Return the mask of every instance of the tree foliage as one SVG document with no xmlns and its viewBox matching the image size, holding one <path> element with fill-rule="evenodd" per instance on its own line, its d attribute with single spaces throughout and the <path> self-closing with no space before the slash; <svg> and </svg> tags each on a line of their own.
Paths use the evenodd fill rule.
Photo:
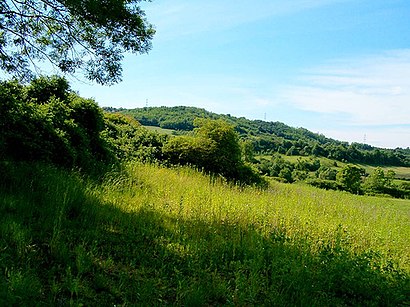
<svg viewBox="0 0 410 307">
<path fill-rule="evenodd" d="M 223 173 L 229 177 L 235 177 L 234 172 L 242 162 L 241 159 L 241 149 L 238 136 L 233 127 L 222 120 L 196 119 L 195 124 L 199 127 L 195 129 L 195 135 L 205 143 L 208 148 L 209 152 L 206 162 L 209 166 L 210 171 Z"/>
<path fill-rule="evenodd" d="M 336 177 L 337 181 L 343 189 L 352 193 L 357 194 L 361 193 L 361 187 L 362 177 L 365 173 L 364 169 L 361 168 L 353 165 L 346 165 L 338 172 Z"/>
<path fill-rule="evenodd" d="M 101 137 L 101 133 L 104 128 L 104 121 L 103 112 L 93 100 L 81 98 L 76 94 L 68 90 L 68 84 L 64 79 L 41 77 L 25 87 L 16 81 L 0 82 L 1 115 L 0 120 L 0 159 L 8 159 L 30 161 L 40 161 L 52 163 L 69 168 L 74 167 L 90 171 L 100 163 L 113 162 L 111 150 L 105 140 Z M 56 84 L 64 84 L 53 92 L 48 91 Z"/>
<path fill-rule="evenodd" d="M 142 127 L 140 123 L 131 117 L 117 113 L 105 113 L 105 127 L 102 134 L 105 140 L 110 144 L 112 148 L 115 148 L 114 153 L 118 160 L 129 160 L 136 159 L 145 162 L 157 162 L 163 160 L 162 155 L 162 148 L 168 139 L 166 135 L 161 135 Z"/>
<path fill-rule="evenodd" d="M 83 71 L 88 79 L 95 81 L 101 84 L 111 84 L 120 81 L 122 72 L 121 61 L 125 52 L 140 53 L 146 53 L 151 47 L 151 41 L 155 32 L 152 25 L 147 22 L 144 11 L 139 7 L 140 0 L 78 0 L 0 0 L 0 68 L 5 71 L 23 80 L 30 80 L 33 75 L 33 70 L 38 70 L 38 62 L 47 61 L 64 73 L 73 73 L 79 70 Z"/>
<path fill-rule="evenodd" d="M 374 195 L 378 194 L 389 195 L 398 198 L 410 198 L 410 189 L 406 188 L 406 183 L 398 185 L 394 183 L 395 173 L 393 170 L 389 170 L 385 171 L 381 168 L 377 167 L 366 179 L 364 183 L 364 190 L 369 194 Z"/>
<path fill-rule="evenodd" d="M 391 186 L 392 184 L 392 179 L 394 179 L 394 173 L 389 172 L 387 176 L 387 174 L 385 174 L 384 170 L 379 167 L 378 167 L 366 178 L 365 185 L 366 190 L 367 190 L 374 193 L 383 193 L 385 188 Z"/>
<path fill-rule="evenodd" d="M 68 83 L 64 78 L 54 76 L 35 78 L 30 84 L 24 85 L 15 80 L 0 82 L 0 113 L 0 160 L 25 161 L 39 161 L 69 168 L 80 169 L 91 175 L 100 175 L 102 171 L 121 161 L 137 159 L 144 162 L 170 164 L 188 164 L 204 170 L 209 173 L 220 175 L 229 180 L 247 184 L 262 183 L 262 179 L 256 171 L 246 163 L 242 157 L 242 148 L 237 134 L 232 126 L 221 120 L 202 119 L 195 122 L 197 126 L 193 135 L 171 137 L 148 130 L 132 117 L 116 113 L 104 113 L 94 100 L 82 98 L 72 91 Z"/>
<path fill-rule="evenodd" d="M 179 136 L 171 138 L 163 147 L 164 158 L 173 164 L 185 164 L 192 165 L 211 173 L 221 175 L 229 180 L 238 181 L 242 183 L 262 183 L 262 180 L 258 173 L 247 164 L 242 157 L 242 150 L 238 135 L 232 126 L 222 120 L 198 119 L 195 122 L 196 127 L 192 136 Z"/>
</svg>

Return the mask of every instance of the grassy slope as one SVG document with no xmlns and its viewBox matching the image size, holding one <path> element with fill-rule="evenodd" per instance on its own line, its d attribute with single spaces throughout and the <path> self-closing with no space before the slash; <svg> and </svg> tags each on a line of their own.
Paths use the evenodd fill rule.
<svg viewBox="0 0 410 307">
<path fill-rule="evenodd" d="M 159 304 L 194 305 L 202 304 L 271 305 L 318 305 L 396 305 L 409 303 L 410 247 L 410 202 L 350 195 L 346 193 L 332 192 L 296 185 L 275 184 L 267 191 L 250 188 L 231 187 L 222 182 L 212 183 L 208 177 L 185 168 L 168 169 L 131 163 L 120 172 L 107 175 L 103 182 L 91 182 L 49 167 L 28 165 L 2 165 L 3 176 L 0 180 L 0 272 L 0 305 L 18 304 L 65 305 Z"/>
<path fill-rule="evenodd" d="M 178 131 L 170 129 L 166 129 L 154 126 L 143 126 L 146 128 L 151 131 L 154 131 L 163 134 L 170 135 L 174 135 L 181 134 Z"/>
</svg>

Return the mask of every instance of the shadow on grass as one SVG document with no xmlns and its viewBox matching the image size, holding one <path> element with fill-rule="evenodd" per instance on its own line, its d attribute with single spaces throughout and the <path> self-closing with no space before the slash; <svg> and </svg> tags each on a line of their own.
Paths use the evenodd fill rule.
<svg viewBox="0 0 410 307">
<path fill-rule="evenodd" d="M 387 305 L 395 306 L 409 304 L 409 276 L 373 252 L 353 256 L 342 244 L 343 232 L 336 234 L 336 241 L 322 246 L 318 252 L 312 254 L 309 241 L 288 238 L 283 227 L 263 236 L 257 228 L 223 223 L 208 223 L 197 220 L 185 220 L 154 212 L 148 204 L 138 212 L 126 213 L 114 206 L 100 201 L 80 178 L 47 166 L 23 164 L 18 166 L 2 165 L 3 176 L 0 180 L 0 305 L 117 305 L 260 305 L 279 306 L 300 305 L 304 306 Z"/>
</svg>

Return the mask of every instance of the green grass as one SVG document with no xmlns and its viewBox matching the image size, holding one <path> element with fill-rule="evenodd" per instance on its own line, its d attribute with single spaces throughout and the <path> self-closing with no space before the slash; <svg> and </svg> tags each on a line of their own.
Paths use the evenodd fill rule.
<svg viewBox="0 0 410 307">
<path fill-rule="evenodd" d="M 182 134 L 176 130 L 170 129 L 165 129 L 160 127 L 152 126 L 143 126 L 149 130 L 157 132 L 161 134 L 171 135 Z"/>
<path fill-rule="evenodd" d="M 0 182 L 0 305 L 190 305 L 345 306 L 355 305 L 370 306 L 396 306 L 410 304 L 410 202 L 381 198 L 358 196 L 340 192 L 324 191 L 305 186 L 275 183 L 267 190 L 232 186 L 218 179 L 213 179 L 187 168 L 168 168 L 132 163 L 96 182 L 45 165 L 3 164 Z"/>
<path fill-rule="evenodd" d="M 282 155 L 282 156 L 285 160 L 290 162 L 293 163 L 297 163 L 297 162 L 299 159 L 303 161 L 304 160 L 308 160 L 312 158 L 314 159 L 318 159 L 320 161 L 321 165 L 329 167 L 334 167 L 335 162 L 337 163 L 338 167 L 343 167 L 346 163 L 323 157 L 305 156 L 292 156 Z"/>
<path fill-rule="evenodd" d="M 410 167 L 397 167 L 385 166 L 381 168 L 385 171 L 392 170 L 396 173 L 396 176 L 394 177 L 401 179 L 410 180 Z M 367 166 L 363 165 L 367 172 L 371 174 L 374 170 L 376 167 L 371 166 Z"/>
</svg>

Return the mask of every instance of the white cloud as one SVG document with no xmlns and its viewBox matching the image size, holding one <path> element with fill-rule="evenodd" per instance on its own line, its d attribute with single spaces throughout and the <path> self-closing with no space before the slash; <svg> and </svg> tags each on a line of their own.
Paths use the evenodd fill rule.
<svg viewBox="0 0 410 307">
<path fill-rule="evenodd" d="M 410 123 L 410 50 L 399 50 L 386 52 L 378 55 L 374 55 L 357 58 L 334 61 L 325 66 L 313 69 L 301 78 L 301 84 L 290 86 L 282 90 L 282 96 L 286 101 L 301 109 L 321 113 L 343 113 L 347 119 L 346 124 L 357 125 L 405 125 Z"/>
</svg>

